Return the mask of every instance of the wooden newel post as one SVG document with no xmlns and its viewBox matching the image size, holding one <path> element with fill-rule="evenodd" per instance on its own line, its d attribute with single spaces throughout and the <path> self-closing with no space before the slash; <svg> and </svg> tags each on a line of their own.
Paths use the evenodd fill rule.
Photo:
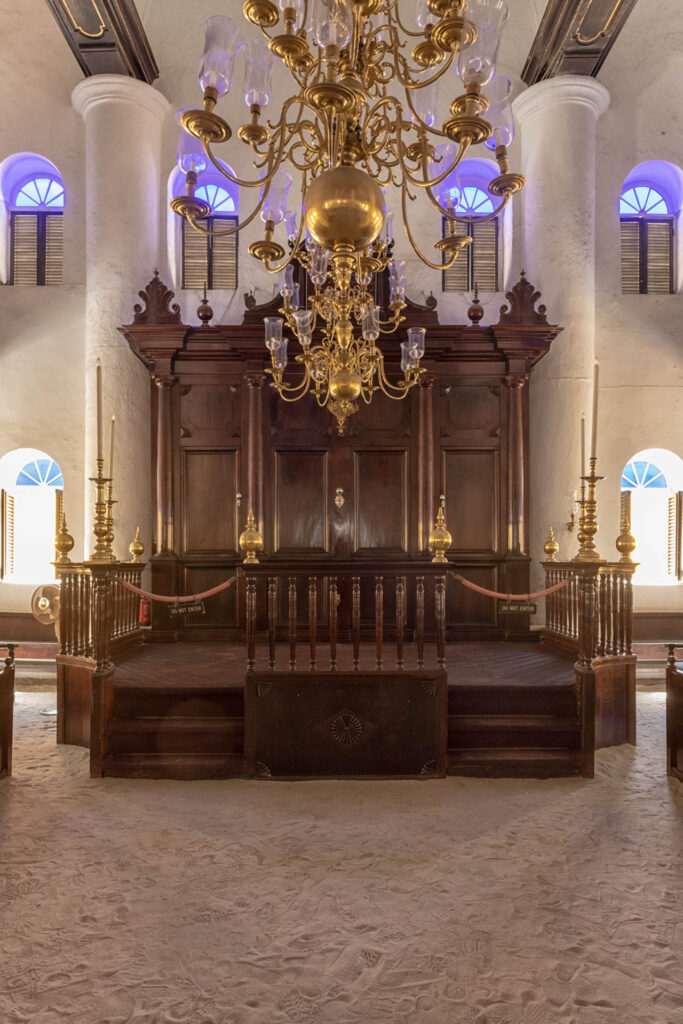
<svg viewBox="0 0 683 1024">
<path fill-rule="evenodd" d="M 106 724 L 110 716 L 109 711 L 112 698 L 112 682 L 114 671 L 114 666 L 110 656 L 110 647 L 114 615 L 112 566 L 99 564 L 90 562 L 89 567 L 91 575 L 91 606 L 93 646 L 93 656 L 95 663 L 95 670 L 92 676 L 91 718 L 90 733 L 90 777 L 98 777 L 102 775 L 102 765 L 107 753 L 107 733 Z"/>
<path fill-rule="evenodd" d="M 576 693 L 581 727 L 582 760 L 584 777 L 592 778 L 594 773 L 596 684 L 595 672 L 592 664 L 595 653 L 596 639 L 597 594 L 598 584 L 599 562 L 581 565 L 575 564 L 575 568 L 578 578 L 578 634 L 579 645 L 578 658 L 575 664 Z"/>
</svg>

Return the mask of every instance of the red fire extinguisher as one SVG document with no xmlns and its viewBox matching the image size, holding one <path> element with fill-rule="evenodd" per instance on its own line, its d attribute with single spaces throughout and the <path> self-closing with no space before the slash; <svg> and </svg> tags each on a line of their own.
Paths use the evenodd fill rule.
<svg viewBox="0 0 683 1024">
<path fill-rule="evenodd" d="M 150 600 L 145 598 L 140 600 L 139 613 L 139 625 L 149 625 L 151 620 L 150 611 Z"/>
</svg>

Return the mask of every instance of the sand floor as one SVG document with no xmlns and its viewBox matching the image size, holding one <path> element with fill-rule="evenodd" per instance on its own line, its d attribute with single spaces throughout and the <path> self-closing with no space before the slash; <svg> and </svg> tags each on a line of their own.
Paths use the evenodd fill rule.
<svg viewBox="0 0 683 1024">
<path fill-rule="evenodd" d="M 54 720 L 40 715 L 51 694 L 17 693 L 15 728 L 15 776 L 0 783 L 0 1024 L 299 1024 L 547 1024 L 683 1024 L 683 786 L 664 775 L 664 694 L 638 693 L 639 745 L 599 752 L 595 780 L 501 781 L 451 779 L 427 782 L 177 782 L 88 779 L 86 750 L 54 745 Z"/>
</svg>

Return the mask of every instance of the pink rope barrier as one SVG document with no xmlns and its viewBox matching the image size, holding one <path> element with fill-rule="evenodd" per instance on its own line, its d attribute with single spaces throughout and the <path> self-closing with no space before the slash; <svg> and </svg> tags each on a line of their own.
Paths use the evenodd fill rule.
<svg viewBox="0 0 683 1024">
<path fill-rule="evenodd" d="M 486 596 L 504 600 L 512 601 L 516 600 L 520 601 L 524 600 L 528 601 L 537 598 L 546 596 L 568 585 L 570 581 L 569 578 L 539 592 L 526 594 L 506 594 L 492 591 L 477 585 L 467 580 L 459 574 L 450 572 L 450 574 L 460 583 L 469 589 Z"/>
<path fill-rule="evenodd" d="M 115 581 L 124 588 L 147 599 L 170 604 L 182 604 L 195 602 L 212 596 L 226 589 L 236 581 L 239 577 L 234 577 L 222 583 L 211 589 L 204 592 L 192 595 L 173 596 L 159 595 L 145 591 L 115 576 Z"/>
</svg>

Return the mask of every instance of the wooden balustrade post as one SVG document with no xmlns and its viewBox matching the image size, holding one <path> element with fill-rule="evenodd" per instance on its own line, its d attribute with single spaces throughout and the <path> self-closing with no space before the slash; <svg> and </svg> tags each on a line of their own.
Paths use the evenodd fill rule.
<svg viewBox="0 0 683 1024">
<path fill-rule="evenodd" d="M 315 672 L 316 666 L 317 619 L 317 606 L 318 596 L 317 579 L 314 575 L 309 578 L 308 603 L 309 641 L 309 648 L 310 670 Z"/>
<path fill-rule="evenodd" d="M 508 411 L 507 510 L 508 554 L 524 554 L 526 549 L 525 540 L 525 519 L 524 515 L 525 493 L 524 440 L 523 415 L 523 390 L 528 379 L 528 373 L 510 373 L 504 379 L 508 392 Z"/>
<path fill-rule="evenodd" d="M 93 631 L 93 651 L 95 663 L 95 670 L 91 679 L 92 688 L 90 734 L 90 777 L 101 777 L 103 764 L 108 752 L 107 724 L 110 717 L 112 695 L 111 688 L 114 666 L 110 656 L 111 639 L 113 628 L 113 579 L 111 571 L 112 566 L 89 562 L 92 594 L 91 604 Z"/>
<path fill-rule="evenodd" d="M 416 635 L 417 657 L 417 668 L 421 670 L 424 666 L 425 598 L 424 576 L 418 576 L 416 579 Z"/>
<path fill-rule="evenodd" d="M 380 671 L 383 667 L 383 599 L 384 595 L 383 580 L 383 576 L 375 576 L 375 634 L 376 656 L 376 669 Z"/>
<path fill-rule="evenodd" d="M 330 648 L 330 670 L 335 671 L 337 667 L 337 632 L 338 610 L 338 597 L 337 580 L 334 576 L 329 579 L 329 626 Z"/>
<path fill-rule="evenodd" d="M 277 577 L 268 577 L 268 593 L 267 597 L 268 609 L 268 631 L 269 653 L 269 670 L 274 671 L 276 664 L 276 645 L 277 611 L 278 581 Z"/>
<path fill-rule="evenodd" d="M 247 509 L 253 509 L 257 524 L 262 538 L 264 538 L 263 505 L 263 413 L 262 395 L 266 379 L 261 371 L 250 371 L 243 378 L 247 388 Z"/>
<path fill-rule="evenodd" d="M 404 635 L 406 612 L 406 577 L 396 577 L 396 634 L 397 656 L 397 669 L 403 669 L 404 665 Z"/>
<path fill-rule="evenodd" d="M 446 575 L 440 575 L 435 577 L 435 610 L 436 632 L 437 660 L 437 667 L 444 670 L 446 666 L 445 651 L 446 623 Z"/>
<path fill-rule="evenodd" d="M 297 617 L 297 596 L 296 577 L 289 577 L 288 600 L 288 625 L 289 647 L 289 670 L 293 672 L 296 668 Z"/>
<path fill-rule="evenodd" d="M 624 575 L 624 602 L 623 606 L 624 628 L 624 653 L 629 656 L 633 655 L 632 643 L 633 641 L 633 596 L 632 579 L 636 566 L 622 567 Z"/>
<path fill-rule="evenodd" d="M 595 563 L 573 565 L 578 577 L 579 644 L 578 658 L 575 667 L 576 689 L 582 739 L 582 761 L 584 777 L 594 777 L 595 728 L 595 702 L 596 680 L 592 663 L 596 650 L 596 628 L 597 596 L 599 565 Z"/>
<path fill-rule="evenodd" d="M 428 552 L 428 540 L 434 517 L 434 433 L 433 390 L 436 379 L 435 375 L 423 374 L 416 389 L 418 402 L 418 550 L 423 553 Z"/>
<path fill-rule="evenodd" d="M 358 672 L 360 657 L 360 632 L 361 610 L 361 600 L 360 577 L 354 576 L 352 579 L 352 633 L 353 655 L 353 670 Z"/>
<path fill-rule="evenodd" d="M 247 670 L 251 672 L 254 668 L 255 660 L 256 632 L 256 579 L 254 576 L 247 574 L 246 581 L 246 608 L 245 612 L 246 622 L 247 654 Z"/>
</svg>

